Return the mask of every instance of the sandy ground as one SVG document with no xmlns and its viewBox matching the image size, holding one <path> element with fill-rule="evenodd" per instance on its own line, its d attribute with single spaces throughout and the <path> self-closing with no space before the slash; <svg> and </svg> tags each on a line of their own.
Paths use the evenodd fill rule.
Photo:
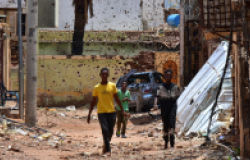
<svg viewBox="0 0 250 160">
<path fill-rule="evenodd" d="M 156 120 L 150 117 L 147 113 L 141 114 L 132 114 L 131 118 L 128 123 L 127 132 L 127 138 L 118 138 L 114 135 L 111 142 L 112 150 L 112 157 L 101 157 L 102 143 L 102 138 L 101 131 L 97 117 L 96 111 L 93 111 L 91 124 L 87 124 L 86 122 L 88 110 L 82 109 L 78 109 L 74 111 L 67 111 L 64 109 L 59 109 L 47 111 L 41 108 L 37 110 L 38 123 L 36 127 L 41 128 L 53 133 L 52 137 L 42 140 L 36 138 L 40 136 L 45 132 L 36 128 L 31 128 L 28 131 L 28 127 L 24 125 L 16 123 L 8 124 L 9 132 L 13 131 L 18 128 L 23 127 L 22 130 L 28 134 L 26 136 L 19 133 L 14 133 L 0 136 L 0 159 L 19 159 L 25 159 L 29 160 L 36 159 L 42 160 L 75 159 L 197 159 L 201 153 L 194 149 L 197 146 L 204 142 L 204 138 L 195 138 L 191 141 L 187 141 L 176 139 L 176 143 L 175 148 L 163 149 L 164 143 L 162 137 L 161 129 L 162 127 L 161 120 Z M 23 120 L 14 120 L 22 123 L 23 123 Z M 150 132 L 152 137 L 148 137 L 148 132 Z"/>
</svg>

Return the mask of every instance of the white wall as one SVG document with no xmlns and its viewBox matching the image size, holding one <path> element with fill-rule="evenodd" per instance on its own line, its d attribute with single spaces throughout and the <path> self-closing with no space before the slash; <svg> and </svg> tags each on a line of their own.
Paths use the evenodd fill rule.
<svg viewBox="0 0 250 160">
<path fill-rule="evenodd" d="M 17 4 L 18 0 L 0 0 L 0 8 L 17 8 Z M 26 7 L 25 6 L 25 2 L 26 1 L 22 0 L 22 8 Z"/>
<path fill-rule="evenodd" d="M 154 21 L 156 24 L 164 23 L 163 16 L 163 10 L 162 6 L 163 0 L 144 0 L 142 8 L 140 5 L 140 0 L 93 0 L 93 4 L 94 16 L 93 18 L 89 18 L 88 23 L 86 26 L 86 31 L 94 30 L 95 31 L 106 31 L 110 29 L 120 31 L 134 31 L 143 30 L 142 19 L 143 18 L 149 21 L 149 27 L 151 27 Z M 74 30 L 74 8 L 72 5 L 72 0 L 59 0 L 59 4 L 58 11 L 59 9 L 58 22 L 58 28 L 53 29 L 65 30 L 64 29 L 70 30 L 68 29 Z M 69 28 L 65 28 L 65 26 L 69 26 Z M 154 4 L 156 5 L 154 8 Z M 125 13 L 126 10 L 126 15 Z"/>
<path fill-rule="evenodd" d="M 164 19 L 164 14 L 163 10 L 164 4 L 164 0 L 144 0 L 143 3 L 143 19 L 147 21 L 148 23 L 148 27 L 158 27 L 158 25 L 167 22 Z"/>
</svg>

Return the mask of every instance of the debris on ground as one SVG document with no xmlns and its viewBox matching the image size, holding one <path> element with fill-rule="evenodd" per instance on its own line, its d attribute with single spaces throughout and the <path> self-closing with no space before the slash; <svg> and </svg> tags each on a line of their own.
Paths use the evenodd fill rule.
<svg viewBox="0 0 250 160">
<path fill-rule="evenodd" d="M 62 158 L 65 159 L 102 159 L 101 155 L 103 146 L 103 140 L 101 135 L 101 131 L 98 120 L 97 111 L 93 111 L 91 124 L 86 124 L 86 118 L 88 114 L 88 110 L 79 110 L 76 116 L 75 112 L 67 112 L 67 117 L 60 116 L 61 113 L 65 113 L 67 109 L 57 109 L 56 111 L 47 113 L 47 110 L 38 110 L 38 122 L 37 126 L 31 128 L 22 123 L 5 119 L 2 120 L 0 126 L 2 135 L 0 138 L 0 152 L 4 158 L 9 157 L 14 154 L 16 159 L 23 159 L 24 154 L 29 159 L 50 159 L 54 160 Z M 126 134 L 127 138 L 123 138 L 113 137 L 111 143 L 111 148 L 112 152 L 111 157 L 105 157 L 105 159 L 118 159 L 126 157 L 125 159 L 191 159 L 206 158 L 213 154 L 220 155 L 229 157 L 233 156 L 224 149 L 220 147 L 208 146 L 202 148 L 200 146 L 205 140 L 203 136 L 191 133 L 187 139 L 183 138 L 176 138 L 176 143 L 175 148 L 164 149 L 164 143 L 162 137 L 162 133 L 163 125 L 160 119 L 156 120 L 147 113 L 141 113 L 137 114 L 131 114 L 131 117 L 128 121 Z M 233 131 L 229 130 L 221 129 L 220 132 L 211 136 L 218 142 L 225 144 L 229 144 L 229 147 L 236 152 L 239 152 L 239 137 L 235 135 Z M 209 153 L 212 149 L 213 153 Z"/>
<path fill-rule="evenodd" d="M 8 146 L 8 149 L 6 150 L 11 151 L 20 152 L 21 151 L 19 146 Z"/>
<path fill-rule="evenodd" d="M 25 136 L 29 134 L 28 133 L 24 131 L 20 128 L 17 128 L 16 131 L 17 132 Z"/>
<path fill-rule="evenodd" d="M 67 106 L 66 109 L 66 111 L 75 111 L 76 110 L 74 105 L 70 105 L 72 106 Z"/>
</svg>

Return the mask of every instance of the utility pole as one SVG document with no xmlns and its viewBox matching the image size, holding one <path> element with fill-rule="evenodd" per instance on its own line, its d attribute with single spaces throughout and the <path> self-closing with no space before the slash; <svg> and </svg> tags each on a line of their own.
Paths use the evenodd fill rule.
<svg viewBox="0 0 250 160">
<path fill-rule="evenodd" d="M 183 5 L 184 7 L 184 2 L 182 1 L 180 1 L 180 84 L 181 92 L 185 91 L 184 90 L 184 26 L 185 28 L 184 23 L 184 10 Z"/>
<path fill-rule="evenodd" d="M 22 33 L 22 10 L 22 4 L 21 0 L 18 0 L 18 36 L 19 48 L 18 46 L 19 52 L 19 115 L 21 119 L 24 119 L 24 87 L 24 77 L 23 60 L 23 50 Z"/>
<path fill-rule="evenodd" d="M 26 102 L 27 104 L 25 110 L 25 123 L 26 123 L 32 126 L 35 126 L 37 121 L 36 119 L 37 113 L 36 114 L 37 106 L 37 49 L 38 41 L 37 37 L 38 23 L 38 0 L 28 0 L 27 7 L 27 46 L 26 67 L 26 96 Z"/>
</svg>

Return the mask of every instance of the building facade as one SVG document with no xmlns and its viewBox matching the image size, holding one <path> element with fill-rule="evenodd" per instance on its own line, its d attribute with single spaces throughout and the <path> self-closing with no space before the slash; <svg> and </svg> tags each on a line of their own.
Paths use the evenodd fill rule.
<svg viewBox="0 0 250 160">
<path fill-rule="evenodd" d="M 84 44 L 84 49 L 82 55 L 74 56 L 71 54 L 75 15 L 72 0 L 44 0 L 38 2 L 38 22 L 39 28 L 38 39 L 38 89 L 38 106 L 63 106 L 70 105 L 83 106 L 90 103 L 93 87 L 100 81 L 99 72 L 101 68 L 106 67 L 110 68 L 110 81 L 114 82 L 132 69 L 138 69 L 139 71 L 156 70 L 163 73 L 164 68 L 172 68 L 175 73 L 175 80 L 179 85 L 179 28 L 169 26 L 166 22 L 165 0 L 130 0 L 126 1 L 116 0 L 93 0 L 93 4 L 94 18 L 88 18 L 88 22 L 85 27 Z M 12 67 L 12 89 L 18 89 L 18 83 L 13 83 L 17 78 L 17 68 Z M 141 57 L 144 61 L 138 61 Z M 24 6 L 24 16 L 26 11 Z M 146 52 L 150 54 L 142 54 Z"/>
</svg>

